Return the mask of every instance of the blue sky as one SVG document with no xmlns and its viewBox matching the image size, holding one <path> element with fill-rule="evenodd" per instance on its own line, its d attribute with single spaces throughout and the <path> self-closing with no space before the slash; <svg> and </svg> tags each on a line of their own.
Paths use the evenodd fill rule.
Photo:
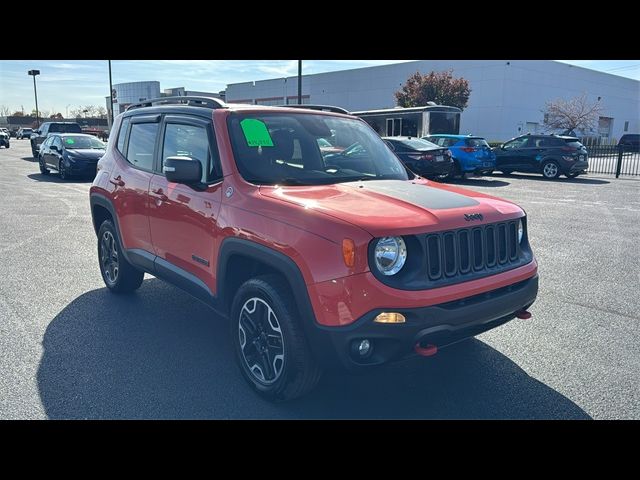
<svg viewBox="0 0 640 480">
<path fill-rule="evenodd" d="M 104 97 L 109 95 L 107 61 L 49 60 L 1 60 L 0 65 L 0 107 L 4 106 L 14 111 L 24 107 L 25 112 L 30 112 L 34 107 L 33 82 L 26 72 L 31 69 L 38 69 L 42 72 L 37 78 L 39 108 L 45 112 L 60 112 L 65 116 L 67 107 L 71 109 L 83 105 L 104 105 Z M 123 60 L 112 62 L 113 83 L 149 80 L 159 80 L 162 89 L 183 86 L 187 89 L 216 92 L 224 89 L 228 83 L 242 82 L 297 74 L 297 60 L 291 60 L 218 60 L 210 61 L 174 60 L 154 61 Z M 640 80 L 640 60 L 561 60 L 567 63 Z M 304 60 L 303 73 L 308 74 L 383 64 L 403 62 L 402 60 Z"/>
</svg>

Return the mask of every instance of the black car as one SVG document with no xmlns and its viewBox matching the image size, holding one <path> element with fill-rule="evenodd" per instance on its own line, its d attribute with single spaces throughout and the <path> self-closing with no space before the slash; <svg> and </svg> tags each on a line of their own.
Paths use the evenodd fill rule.
<svg viewBox="0 0 640 480">
<path fill-rule="evenodd" d="M 640 152 L 640 134 L 624 134 L 620 139 L 618 145 L 620 147 L 623 149 L 623 152 Z"/>
<path fill-rule="evenodd" d="M 34 130 L 33 135 L 31 135 L 30 139 L 32 153 L 34 158 L 38 158 L 38 153 L 40 146 L 48 136 L 49 134 L 56 133 L 82 133 L 82 130 L 79 124 L 75 122 L 45 122 L 38 129 Z"/>
<path fill-rule="evenodd" d="M 414 137 L 396 136 L 394 137 L 383 137 L 383 139 L 406 166 L 415 173 L 424 177 L 429 178 L 444 177 L 450 174 L 454 165 L 450 151 L 426 140 Z"/>
<path fill-rule="evenodd" d="M 41 144 L 38 156 L 40 172 L 45 175 L 49 174 L 50 169 L 57 170 L 61 179 L 66 179 L 70 176 L 86 176 L 95 177 L 98 160 L 105 154 L 106 145 L 96 137 L 86 134 L 52 134 Z"/>
<path fill-rule="evenodd" d="M 586 147 L 580 143 L 577 137 L 550 135 L 535 135 L 527 134 L 510 140 L 494 150 L 496 154 L 496 169 L 507 175 L 514 171 L 533 173 L 541 173 L 545 178 L 554 179 L 563 174 L 568 178 L 573 178 L 584 173 L 588 167 L 588 153 Z"/>
</svg>

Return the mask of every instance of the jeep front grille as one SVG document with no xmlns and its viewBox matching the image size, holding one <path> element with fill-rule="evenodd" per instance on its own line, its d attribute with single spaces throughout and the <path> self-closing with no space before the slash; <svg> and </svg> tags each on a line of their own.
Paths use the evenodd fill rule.
<svg viewBox="0 0 640 480">
<path fill-rule="evenodd" d="M 443 279 L 447 283 L 458 283 L 454 280 L 464 281 L 465 277 L 485 272 L 487 275 L 514 268 L 522 263 L 520 256 L 520 246 L 517 240 L 517 220 L 435 233 L 425 235 L 426 260 L 427 264 L 426 271 L 429 281 L 436 282 Z"/>
</svg>

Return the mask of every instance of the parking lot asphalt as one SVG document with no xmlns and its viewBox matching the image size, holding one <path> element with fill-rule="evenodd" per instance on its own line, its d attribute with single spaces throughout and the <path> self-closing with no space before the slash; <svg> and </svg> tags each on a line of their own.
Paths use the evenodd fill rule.
<svg viewBox="0 0 640 480">
<path fill-rule="evenodd" d="M 456 182 L 468 188 L 517 201 L 528 213 L 530 238 L 539 263 L 540 292 L 530 320 L 516 320 L 473 339 L 444 350 L 431 358 L 417 358 L 357 376 L 336 373 L 324 376 L 318 388 L 307 397 L 287 404 L 271 404 L 256 396 L 244 382 L 234 362 L 226 322 L 187 294 L 150 276 L 133 296 L 118 296 L 108 293 L 100 277 L 88 200 L 89 180 L 61 182 L 56 175 L 42 176 L 26 142 L 13 139 L 10 150 L 0 149 L 0 394 L 0 418 L 443 418 L 640 419 L 640 246 L 640 180 L 587 176 L 571 180 L 547 181 L 538 176 L 516 175 L 477 178 Z"/>
</svg>

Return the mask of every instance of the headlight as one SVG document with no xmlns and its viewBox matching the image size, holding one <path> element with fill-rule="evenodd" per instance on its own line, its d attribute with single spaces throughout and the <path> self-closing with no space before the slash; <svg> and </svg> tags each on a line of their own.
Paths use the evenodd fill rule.
<svg viewBox="0 0 640 480">
<path fill-rule="evenodd" d="M 405 242 L 401 237 L 383 237 L 377 241 L 374 254 L 375 263 L 378 270 L 385 275 L 393 275 L 400 271 L 406 261 L 407 253 Z"/>
<path fill-rule="evenodd" d="M 518 222 L 518 243 L 521 243 L 523 238 L 524 232 L 524 228 L 522 220 L 520 219 Z"/>
</svg>

